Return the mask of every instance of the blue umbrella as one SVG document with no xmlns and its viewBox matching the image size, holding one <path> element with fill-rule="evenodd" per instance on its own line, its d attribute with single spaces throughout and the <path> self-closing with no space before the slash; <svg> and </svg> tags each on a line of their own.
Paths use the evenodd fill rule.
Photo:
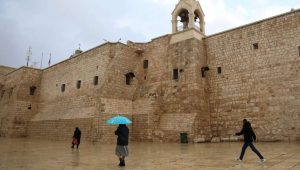
<svg viewBox="0 0 300 170">
<path fill-rule="evenodd" d="M 120 124 L 131 124 L 132 122 L 131 120 L 126 117 L 122 116 L 116 116 L 114 117 L 113 117 L 106 121 L 106 123 L 111 125 Z"/>
</svg>

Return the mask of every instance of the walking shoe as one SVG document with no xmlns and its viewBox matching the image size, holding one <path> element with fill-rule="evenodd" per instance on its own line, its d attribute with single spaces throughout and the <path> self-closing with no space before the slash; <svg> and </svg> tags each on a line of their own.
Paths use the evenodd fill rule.
<svg viewBox="0 0 300 170">
<path fill-rule="evenodd" d="M 260 159 L 261 164 L 262 163 L 266 162 L 266 159 L 262 158 L 264 159 Z"/>
<path fill-rule="evenodd" d="M 118 166 L 122 166 L 120 167 L 125 166 L 125 160 L 124 159 L 120 159 L 120 162 Z"/>
<path fill-rule="evenodd" d="M 238 157 L 236 158 L 235 159 L 235 160 L 241 162 L 242 160 Z"/>
</svg>

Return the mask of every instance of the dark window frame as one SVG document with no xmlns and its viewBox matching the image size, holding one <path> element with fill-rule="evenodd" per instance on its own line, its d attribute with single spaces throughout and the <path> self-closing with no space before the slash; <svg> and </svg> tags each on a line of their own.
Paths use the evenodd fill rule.
<svg viewBox="0 0 300 170">
<path fill-rule="evenodd" d="M 253 49 L 257 50 L 258 48 L 259 50 L 259 44 L 258 43 L 254 43 L 253 45 Z"/>
<path fill-rule="evenodd" d="M 135 77 L 134 73 L 130 72 L 126 74 L 125 75 L 126 81 L 126 85 L 131 85 L 134 77 Z"/>
<path fill-rule="evenodd" d="M 218 74 L 222 74 L 222 67 L 217 67 L 217 72 Z"/>
<path fill-rule="evenodd" d="M 81 87 L 81 80 L 77 80 L 76 87 L 78 89 L 82 88 Z"/>
<path fill-rule="evenodd" d="M 180 69 L 176 68 L 174 69 L 173 70 L 173 80 L 178 80 L 179 78 L 179 70 Z"/>
<path fill-rule="evenodd" d="M 61 87 L 61 92 L 65 92 L 66 86 L 66 84 L 62 84 Z"/>
<path fill-rule="evenodd" d="M 208 66 L 205 66 L 201 67 L 201 77 L 204 78 L 205 76 L 205 72 L 210 70 Z"/>
<path fill-rule="evenodd" d="M 93 84 L 95 85 L 95 86 L 99 84 L 99 76 L 94 76 Z"/>
<path fill-rule="evenodd" d="M 143 63 L 143 67 L 144 69 L 148 69 L 149 65 L 149 61 L 148 60 L 144 60 Z"/>
<path fill-rule="evenodd" d="M 30 92 L 29 90 L 29 95 L 33 96 L 34 95 L 37 88 L 36 86 L 32 86 L 29 88 Z"/>
</svg>

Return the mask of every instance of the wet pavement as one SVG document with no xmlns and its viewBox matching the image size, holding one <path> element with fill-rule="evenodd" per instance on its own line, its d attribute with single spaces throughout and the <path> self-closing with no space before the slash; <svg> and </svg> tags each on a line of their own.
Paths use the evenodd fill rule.
<svg viewBox="0 0 300 170">
<path fill-rule="evenodd" d="M 296 170 L 300 170 L 300 142 L 292 143 L 255 143 L 256 148 L 268 159 L 265 163 L 260 163 L 259 160 L 249 147 L 247 150 L 243 162 L 233 160 L 239 155 L 242 143 L 216 143 L 194 144 L 176 144 L 154 143 L 130 143 L 129 148 L 129 157 L 126 158 L 126 167 L 122 168 L 118 167 L 118 159 L 114 154 L 115 144 L 105 144 L 86 142 L 83 141 L 79 149 L 71 149 L 70 146 L 71 141 L 50 141 L 30 139 L 14 139 L 0 138 L 0 170 L 203 170 L 242 170 L 246 169 L 253 170 L 265 169 L 276 170 L 282 170 L 287 169 Z"/>
</svg>

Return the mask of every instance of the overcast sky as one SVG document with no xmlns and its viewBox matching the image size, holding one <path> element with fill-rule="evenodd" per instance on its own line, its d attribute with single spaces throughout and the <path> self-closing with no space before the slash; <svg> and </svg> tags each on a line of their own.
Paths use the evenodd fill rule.
<svg viewBox="0 0 300 170">
<path fill-rule="evenodd" d="M 26 65 L 26 52 L 30 46 L 32 49 L 32 58 L 29 65 L 32 65 L 35 61 L 35 67 L 39 68 L 41 60 L 42 52 L 44 54 L 43 61 L 43 68 L 48 67 L 49 54 L 52 53 L 51 65 L 66 59 L 67 59 L 81 43 L 81 49 L 84 51 L 104 43 L 104 39 L 115 43 L 120 38 L 125 44 L 128 39 L 135 42 L 146 42 L 156 37 L 171 33 L 171 14 L 178 0 L 69 0 L 0 0 L 0 64 L 17 68 Z M 300 0 L 199 0 L 205 14 L 206 30 L 206 34 L 209 35 L 249 23 L 269 17 L 290 11 L 291 8 L 300 9 Z"/>
</svg>

